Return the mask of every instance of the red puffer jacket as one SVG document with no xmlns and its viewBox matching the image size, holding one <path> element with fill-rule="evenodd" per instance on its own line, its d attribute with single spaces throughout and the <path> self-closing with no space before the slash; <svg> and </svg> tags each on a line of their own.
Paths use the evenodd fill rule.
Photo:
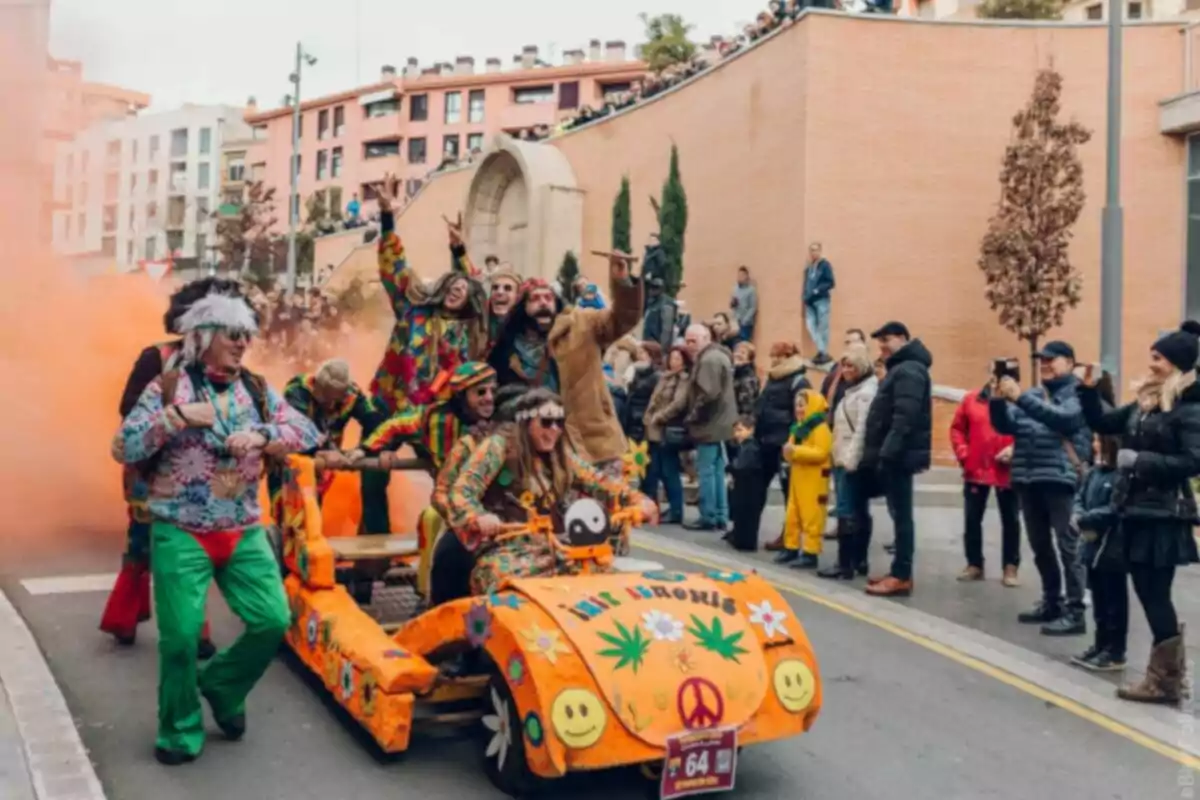
<svg viewBox="0 0 1200 800">
<path fill-rule="evenodd" d="M 950 438 L 957 459 L 963 470 L 964 482 L 1006 488 L 1010 486 L 1011 470 L 1009 465 L 997 462 L 996 455 L 1013 444 L 1013 437 L 999 434 L 990 423 L 988 397 L 981 392 L 975 391 L 967 394 L 959 405 L 951 425 Z"/>
</svg>

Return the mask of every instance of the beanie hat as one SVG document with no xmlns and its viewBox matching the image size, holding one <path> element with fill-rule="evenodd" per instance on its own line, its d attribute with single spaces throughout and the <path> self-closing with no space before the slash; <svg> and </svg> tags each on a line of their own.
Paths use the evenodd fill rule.
<svg viewBox="0 0 1200 800">
<path fill-rule="evenodd" d="M 485 362 L 471 361 L 458 366 L 453 372 L 450 378 L 449 387 L 453 394 L 457 394 L 473 386 L 489 381 L 494 381 L 496 377 L 495 370 Z"/>
<path fill-rule="evenodd" d="M 1189 321 L 1183 324 L 1179 330 L 1165 335 L 1160 338 L 1152 345 L 1152 349 L 1157 352 L 1170 363 L 1182 372 L 1187 372 L 1195 369 L 1200 358 L 1200 323 Z"/>
</svg>

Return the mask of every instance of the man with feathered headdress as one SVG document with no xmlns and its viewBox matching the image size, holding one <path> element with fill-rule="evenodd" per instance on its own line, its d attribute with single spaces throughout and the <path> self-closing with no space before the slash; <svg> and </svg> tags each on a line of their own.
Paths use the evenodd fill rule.
<svg viewBox="0 0 1200 800">
<path fill-rule="evenodd" d="M 153 586 L 159 633 L 159 718 L 156 755 L 161 764 L 176 765 L 196 759 L 206 741 L 200 697 L 207 699 L 219 728 L 232 740 L 245 734 L 245 698 L 269 664 L 291 619 L 271 544 L 262 525 L 258 494 L 265 448 L 282 453 L 310 450 L 321 440 L 315 427 L 241 364 L 257 326 L 254 313 L 243 299 L 212 293 L 195 303 L 179 320 L 178 331 L 183 337 L 178 367 L 150 383 L 114 438 L 112 453 L 121 464 L 148 464 Z M 246 626 L 241 637 L 198 672 L 195 657 L 207 591 L 214 575 L 231 608 Z"/>
<path fill-rule="evenodd" d="M 151 519 L 146 505 L 148 488 L 142 465 L 125 466 L 123 479 L 129 522 L 126 551 L 120 571 L 102 615 L 100 629 L 114 636 L 121 645 L 135 644 L 138 624 L 151 615 L 149 561 L 150 555 L 149 531 Z M 130 373 L 120 403 L 120 414 L 123 419 L 133 410 L 147 386 L 171 367 L 182 346 L 182 340 L 176 338 L 149 346 L 141 352 Z M 164 327 L 168 336 L 179 336 L 179 319 L 199 300 L 212 293 L 241 297 L 241 288 L 236 281 L 206 278 L 187 283 L 170 297 L 168 309 L 164 316 Z M 201 634 L 197 655 L 202 659 L 209 658 L 216 653 L 206 622 Z"/>
</svg>

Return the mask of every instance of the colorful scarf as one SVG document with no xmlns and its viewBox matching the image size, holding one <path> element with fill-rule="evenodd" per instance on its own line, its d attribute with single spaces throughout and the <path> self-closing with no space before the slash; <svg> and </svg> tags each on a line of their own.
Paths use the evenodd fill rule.
<svg viewBox="0 0 1200 800">
<path fill-rule="evenodd" d="M 827 415 L 823 412 L 819 412 L 806 417 L 803 421 L 794 423 L 789 430 L 792 437 L 797 444 L 801 443 L 819 426 L 826 423 Z"/>
</svg>

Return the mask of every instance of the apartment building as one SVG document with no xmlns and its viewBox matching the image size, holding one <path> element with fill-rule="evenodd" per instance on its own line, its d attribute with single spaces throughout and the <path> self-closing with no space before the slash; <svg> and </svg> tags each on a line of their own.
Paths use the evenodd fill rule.
<svg viewBox="0 0 1200 800">
<path fill-rule="evenodd" d="M 131 266 L 143 261 L 173 255 L 182 268 L 212 261 L 215 247 L 215 211 L 219 203 L 221 156 L 224 141 L 249 138 L 251 131 L 243 120 L 244 109 L 230 106 L 186 106 L 178 110 L 95 124 L 80 134 L 74 142 L 61 145 L 56 163 L 55 196 L 63 208 L 54 214 L 53 241 L 57 252 L 69 255 L 99 255 L 119 265 Z"/>
<path fill-rule="evenodd" d="M 375 185 L 387 173 L 398 175 L 408 196 L 414 195 L 428 175 L 446 160 L 457 160 L 485 148 L 490 138 L 501 132 L 516 134 L 543 126 L 552 127 L 584 106 L 601 104 L 606 93 L 625 90 L 645 73 L 644 63 L 627 57 L 625 42 L 592 40 L 589 49 L 564 51 L 561 65 L 548 65 L 539 58 L 538 48 L 530 45 L 513 57 L 510 69 L 504 69 L 500 59 L 488 59 L 481 73 L 473 58 L 465 57 L 423 69 L 411 58 L 401 73 L 391 66 L 383 66 L 378 83 L 304 102 L 301 109 L 298 204 L 317 192 L 325 193 L 327 207 L 343 209 L 357 193 L 366 215 L 372 212 Z M 292 109 L 285 107 L 247 115 L 246 121 L 253 127 L 252 139 L 237 156 L 243 159 L 249 176 L 275 188 L 280 198 L 287 197 L 292 146 Z M 286 207 L 281 203 L 280 225 L 286 224 Z"/>
<path fill-rule="evenodd" d="M 1200 19 L 1200 0 L 1124 0 L 1125 16 L 1126 21 L 1150 20 L 1154 21 Z M 977 18 L 976 9 L 981 0 L 900 0 L 897 5 L 897 15 L 902 16 L 942 20 L 965 20 Z M 1108 20 L 1109 0 L 1071 0 L 1062 6 L 1062 21 L 1073 23 Z"/>
</svg>

